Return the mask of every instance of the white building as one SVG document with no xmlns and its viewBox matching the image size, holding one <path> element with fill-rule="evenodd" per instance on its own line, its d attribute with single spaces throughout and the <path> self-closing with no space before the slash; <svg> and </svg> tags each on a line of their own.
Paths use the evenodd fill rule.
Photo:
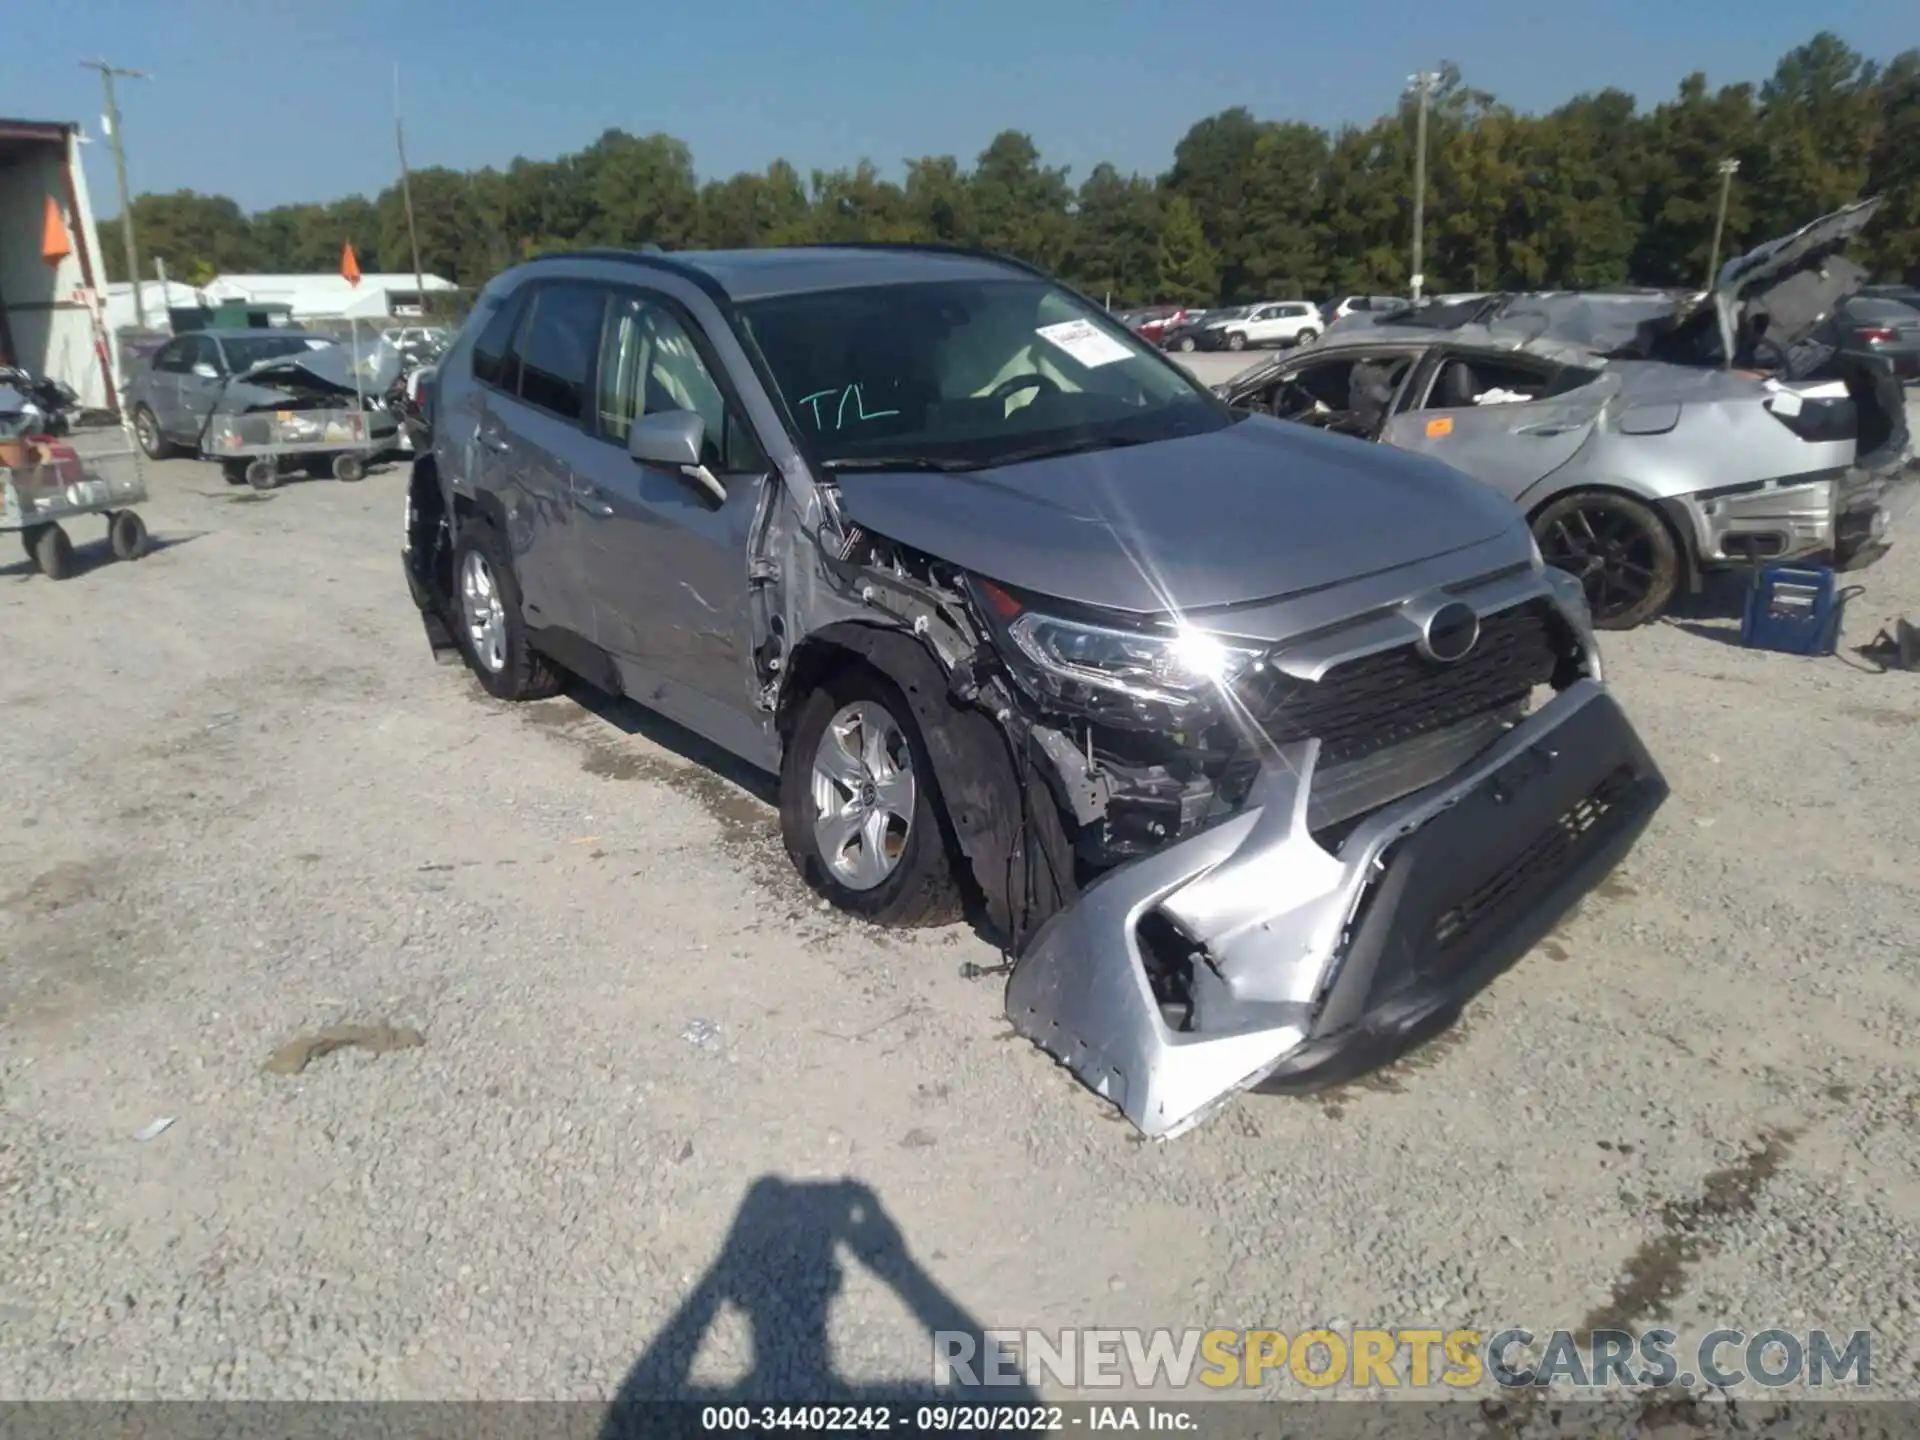
<svg viewBox="0 0 1920 1440">
<path fill-rule="evenodd" d="M 354 286 L 339 274 L 235 274 L 218 276 L 201 289 L 211 305 L 228 300 L 242 300 L 256 304 L 283 304 L 289 306 L 295 324 L 310 320 L 342 318 L 378 319 L 421 315 L 421 288 L 428 292 L 451 292 L 458 288 L 440 276 L 424 275 L 417 284 L 413 273 L 365 273 Z"/>
<path fill-rule="evenodd" d="M 0 119 L 0 351 L 33 373 L 62 381 L 74 389 L 86 409 L 107 409 L 116 406 L 110 367 L 96 331 L 94 311 L 104 277 L 96 229 L 79 155 L 80 131 L 76 124 Z M 66 236 L 64 253 L 47 254 L 48 212 L 50 203 Z"/>
<path fill-rule="evenodd" d="M 148 328 L 164 331 L 167 327 L 169 309 L 176 308 L 191 309 L 207 303 L 198 288 L 176 281 L 147 280 L 141 283 L 140 298 Z M 105 324 L 110 334 L 118 334 L 121 329 L 133 327 L 137 322 L 132 284 L 122 281 L 109 283 L 106 288 L 104 311 Z"/>
</svg>

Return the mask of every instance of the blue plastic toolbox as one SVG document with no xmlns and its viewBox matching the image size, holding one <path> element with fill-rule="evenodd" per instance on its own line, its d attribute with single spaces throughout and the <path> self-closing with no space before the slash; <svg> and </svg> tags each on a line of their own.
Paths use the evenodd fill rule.
<svg viewBox="0 0 1920 1440">
<path fill-rule="evenodd" d="M 1831 567 L 1768 566 L 1758 571 L 1747 594 L 1741 628 L 1741 643 L 1747 647 L 1803 655 L 1832 655 L 1837 647 L 1842 608 L 1835 572 Z"/>
</svg>

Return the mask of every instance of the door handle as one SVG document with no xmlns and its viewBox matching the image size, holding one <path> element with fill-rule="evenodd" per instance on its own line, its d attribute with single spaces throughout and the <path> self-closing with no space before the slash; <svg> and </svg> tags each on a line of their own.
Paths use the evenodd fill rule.
<svg viewBox="0 0 1920 1440">
<path fill-rule="evenodd" d="M 476 427 L 475 440 L 484 447 L 497 453 L 506 453 L 512 448 L 499 431 L 487 426 Z"/>
<path fill-rule="evenodd" d="M 589 514 L 599 518 L 611 518 L 615 513 L 615 507 L 607 502 L 599 488 L 591 485 L 582 485 L 577 492 L 577 502 L 580 508 Z"/>
</svg>

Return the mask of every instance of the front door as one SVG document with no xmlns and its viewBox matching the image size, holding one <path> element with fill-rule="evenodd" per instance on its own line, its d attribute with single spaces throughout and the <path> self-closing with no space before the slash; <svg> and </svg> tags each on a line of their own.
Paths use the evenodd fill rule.
<svg viewBox="0 0 1920 1440">
<path fill-rule="evenodd" d="M 217 342 L 209 335 L 202 333 L 185 337 L 188 345 L 186 368 L 179 373 L 179 434 L 198 446 L 207 422 L 227 383 L 228 370 Z"/>
<path fill-rule="evenodd" d="M 611 303 L 598 366 L 597 444 L 580 477 L 583 551 L 599 646 L 614 655 L 635 697 L 739 753 L 754 754 L 753 675 L 750 659 L 748 559 L 751 529 L 772 471 L 693 321 L 666 296 L 623 288 Z M 728 494 L 723 504 L 682 474 L 634 461 L 626 451 L 627 430 L 635 418 L 665 411 L 692 411 L 706 424 L 706 468 L 720 478 Z"/>
<path fill-rule="evenodd" d="M 182 417 L 180 398 L 180 375 L 189 363 L 188 357 L 192 347 L 192 337 L 181 337 L 169 342 L 152 356 L 145 393 L 146 401 L 163 436 L 177 439 L 185 434 L 187 426 Z"/>
</svg>

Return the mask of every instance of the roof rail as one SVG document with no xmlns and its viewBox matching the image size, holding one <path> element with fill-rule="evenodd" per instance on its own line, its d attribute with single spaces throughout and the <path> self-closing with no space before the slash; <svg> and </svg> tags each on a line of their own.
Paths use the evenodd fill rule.
<svg viewBox="0 0 1920 1440">
<path fill-rule="evenodd" d="M 566 251 L 543 253 L 520 263 L 524 264 L 556 260 L 591 260 L 623 263 L 664 271 L 698 286 L 708 297 L 724 308 L 732 306 L 731 298 L 720 284 L 704 270 L 675 259 L 655 245 L 650 244 L 636 249 L 613 247 L 590 247 Z"/>
<path fill-rule="evenodd" d="M 904 241 L 833 241 L 772 248 L 811 248 L 916 252 L 941 254 L 992 261 L 1010 266 L 1049 280 L 1055 278 L 1041 267 L 1014 255 L 981 247 L 932 242 Z"/>
</svg>

